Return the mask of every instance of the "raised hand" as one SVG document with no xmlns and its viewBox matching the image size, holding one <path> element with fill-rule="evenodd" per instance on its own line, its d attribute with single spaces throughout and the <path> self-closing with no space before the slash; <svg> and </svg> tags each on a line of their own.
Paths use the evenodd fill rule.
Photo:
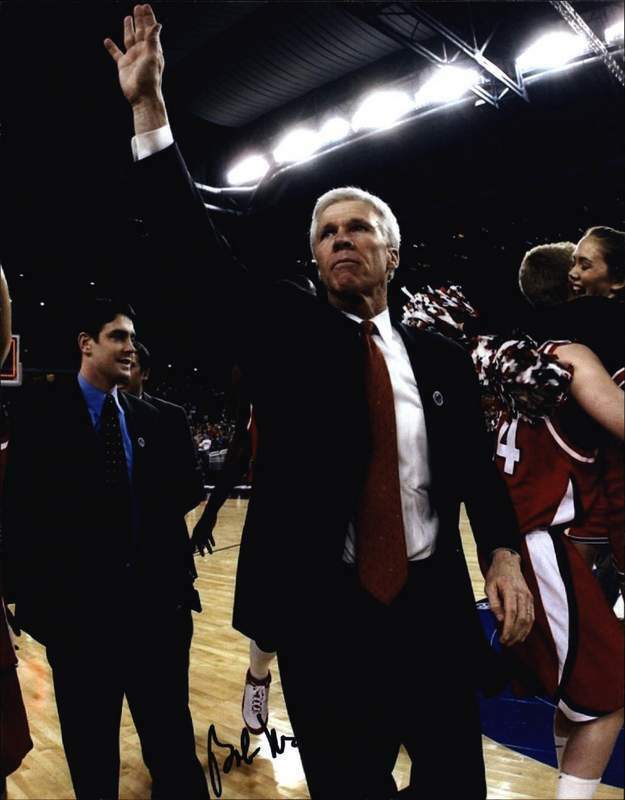
<svg viewBox="0 0 625 800">
<path fill-rule="evenodd" d="M 133 108 L 143 104 L 163 103 L 161 91 L 161 82 L 164 65 L 164 59 L 160 41 L 160 32 L 162 27 L 156 20 L 153 10 L 149 4 L 134 6 L 133 17 L 128 16 L 124 18 L 124 40 L 125 54 L 109 37 L 103 41 L 105 47 L 117 65 L 120 85 L 124 95 Z"/>
</svg>

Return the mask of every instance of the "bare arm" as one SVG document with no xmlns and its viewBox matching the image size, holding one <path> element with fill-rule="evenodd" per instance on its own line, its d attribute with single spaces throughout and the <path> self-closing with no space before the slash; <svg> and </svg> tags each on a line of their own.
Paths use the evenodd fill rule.
<svg viewBox="0 0 625 800">
<path fill-rule="evenodd" d="M 164 59 L 160 39 L 161 26 L 156 20 L 153 10 L 149 4 L 141 4 L 134 7 L 132 16 L 125 17 L 123 39 L 126 52 L 122 52 L 110 38 L 104 40 L 105 47 L 117 65 L 120 88 L 133 109 L 134 129 L 136 135 L 161 127 L 169 123 L 161 87 Z"/>
<path fill-rule="evenodd" d="M 7 281 L 2 267 L 0 265 L 0 363 L 4 361 L 9 351 L 11 339 L 12 328 L 11 319 L 12 321 L 11 303 Z"/>
<path fill-rule="evenodd" d="M 625 393 L 616 386 L 598 358 L 589 348 L 584 345 L 574 343 L 558 347 L 556 354 L 560 362 L 572 364 L 574 371 L 571 387 L 571 393 L 581 408 L 599 424 L 623 442 L 625 438 Z"/>
</svg>

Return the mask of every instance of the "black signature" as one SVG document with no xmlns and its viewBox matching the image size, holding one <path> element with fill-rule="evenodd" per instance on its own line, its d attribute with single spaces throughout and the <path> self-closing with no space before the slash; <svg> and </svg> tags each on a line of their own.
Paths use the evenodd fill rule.
<svg viewBox="0 0 625 800">
<path fill-rule="evenodd" d="M 240 767 L 242 763 L 251 765 L 260 751 L 260 746 L 250 753 L 250 735 L 246 727 L 242 729 L 240 740 L 240 750 L 226 742 L 221 742 L 217 735 L 215 725 L 211 724 L 208 733 L 208 764 L 209 776 L 212 788 L 217 798 L 221 797 L 222 791 L 221 771 L 213 750 L 213 744 L 220 748 L 225 748 L 229 751 L 223 763 L 222 768 L 224 774 L 228 774 L 234 766 Z M 296 738 L 282 735 L 278 738 L 275 728 L 268 730 L 265 723 L 261 722 L 262 732 L 269 743 L 272 759 L 285 752 L 287 742 L 291 741 L 291 747 L 297 748 Z"/>
</svg>

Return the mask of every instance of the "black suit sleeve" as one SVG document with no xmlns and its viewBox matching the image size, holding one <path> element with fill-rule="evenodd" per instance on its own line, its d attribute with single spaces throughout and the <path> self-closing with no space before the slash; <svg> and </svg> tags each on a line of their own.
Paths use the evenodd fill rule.
<svg viewBox="0 0 625 800">
<path fill-rule="evenodd" d="M 205 499 L 206 495 L 204 490 L 201 470 L 197 458 L 195 446 L 186 414 L 183 408 L 177 407 L 175 411 L 176 426 L 172 426 L 172 432 L 175 437 L 174 449 L 177 454 L 177 462 L 180 466 L 179 474 L 177 478 L 179 485 L 179 494 L 185 514 L 194 508 Z"/>
<path fill-rule="evenodd" d="M 142 399 L 157 412 L 158 425 L 166 452 L 165 457 L 166 467 L 171 485 L 171 493 L 175 500 L 179 513 L 186 514 L 205 499 L 202 473 L 186 412 L 183 407 L 145 394 Z"/>
<path fill-rule="evenodd" d="M 178 323 L 188 336 L 197 336 L 198 323 L 207 341 L 207 357 L 211 357 L 213 343 L 217 342 L 219 352 L 229 365 L 245 361 L 246 344 L 259 328 L 254 322 L 261 308 L 267 311 L 267 297 L 259 298 L 259 292 L 265 292 L 264 286 L 253 279 L 249 271 L 233 254 L 225 237 L 219 232 L 205 206 L 177 146 L 173 145 L 134 164 L 134 182 L 142 219 L 153 243 L 149 277 L 151 282 L 166 285 L 169 302 L 178 304 L 185 312 L 178 317 Z"/>
<path fill-rule="evenodd" d="M 136 174 L 135 184 L 141 206 L 141 213 L 151 235 L 158 236 L 165 242 L 168 235 L 172 234 L 171 244 L 176 260 L 183 254 L 191 261 L 184 263 L 183 270 L 191 274 L 194 264 L 218 273 L 224 267 L 231 268 L 232 256 L 226 240 L 220 235 L 205 208 L 203 202 L 176 144 L 135 163 L 134 167 Z"/>
</svg>

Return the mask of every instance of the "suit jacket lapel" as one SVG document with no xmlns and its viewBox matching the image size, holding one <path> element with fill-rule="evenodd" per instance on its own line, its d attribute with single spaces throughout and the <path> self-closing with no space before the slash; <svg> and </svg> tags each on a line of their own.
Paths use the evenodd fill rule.
<svg viewBox="0 0 625 800">
<path fill-rule="evenodd" d="M 444 464 L 441 459 L 446 451 L 445 441 L 445 425 L 449 422 L 443 394 L 439 385 L 437 365 L 433 363 L 427 347 L 420 347 L 419 338 L 424 335 L 417 330 L 413 330 L 399 323 L 393 323 L 393 326 L 401 336 L 407 350 L 421 399 L 426 425 L 434 505 L 439 508 L 444 499 L 439 496 L 439 487 L 443 487 Z"/>
<path fill-rule="evenodd" d="M 393 322 L 393 327 L 400 335 L 406 347 L 423 406 L 425 416 L 429 442 L 435 437 L 437 427 L 436 422 L 439 415 L 435 413 L 438 409 L 433 400 L 434 394 L 437 390 L 434 371 L 424 352 L 419 353 L 418 332 L 412 331 L 402 324 Z"/>
</svg>

